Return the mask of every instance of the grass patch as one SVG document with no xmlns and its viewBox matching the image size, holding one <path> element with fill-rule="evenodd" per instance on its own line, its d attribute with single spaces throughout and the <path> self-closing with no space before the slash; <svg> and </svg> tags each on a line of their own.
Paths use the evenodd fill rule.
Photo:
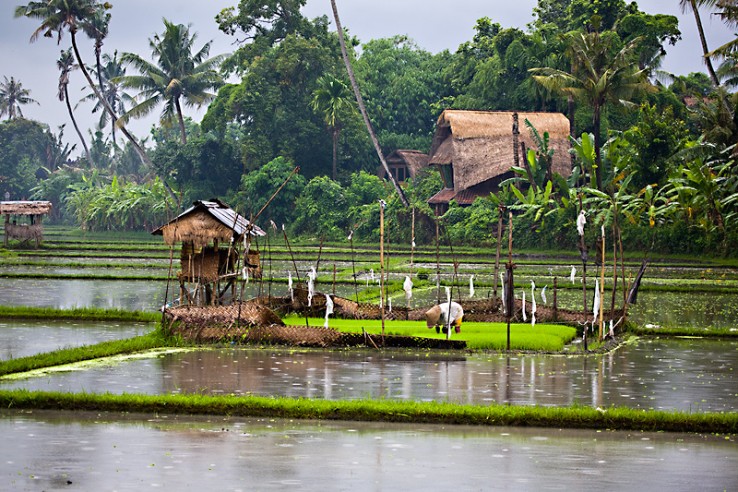
<svg viewBox="0 0 738 492">
<path fill-rule="evenodd" d="M 545 324 L 537 324 L 534 328 L 528 324 L 512 323 L 511 328 L 511 350 L 558 352 L 576 336 L 576 329 L 568 326 Z M 477 350 L 505 350 L 507 346 L 507 326 L 503 323 L 488 323 L 464 322 L 460 334 L 452 333 L 452 339 L 466 341 L 468 349 Z M 432 329 L 428 329 L 424 321 L 413 321 L 393 320 L 385 322 L 385 334 L 415 337 L 436 338 L 445 338 L 445 334 L 438 334 Z M 329 326 L 342 332 L 351 333 L 360 333 L 364 330 L 372 335 L 381 334 L 381 320 L 329 319 Z M 304 325 L 306 318 L 293 315 L 282 319 L 287 325 Z M 308 318 L 309 326 L 323 326 L 324 318 Z"/>
<path fill-rule="evenodd" d="M 468 405 L 440 402 L 413 402 L 382 400 L 329 400 L 298 398 L 243 396 L 95 394 L 83 393 L 33 392 L 25 390 L 0 391 L 0 406 L 13 409 L 39 409 L 184 414 L 194 414 L 303 419 L 441 424 L 448 425 L 520 426 L 537 427 L 572 428 L 735 434 L 738 430 L 738 413 L 691 413 L 642 410 L 614 407 L 603 410 L 580 406 L 570 407 L 552 407 L 493 405 L 488 406 Z"/>
<path fill-rule="evenodd" d="M 156 322 L 161 320 L 161 313 L 157 312 L 129 311 L 118 309 L 88 308 L 77 308 L 67 309 L 47 308 L 23 306 L 0 306 L 0 319 L 65 319 L 86 320 L 95 321 L 100 320 L 123 321 L 150 322 Z"/>
<path fill-rule="evenodd" d="M 676 337 L 682 336 L 687 337 L 720 338 L 738 338 L 738 331 L 734 328 L 717 328 L 671 327 L 648 328 L 630 323 L 627 326 L 627 332 L 640 336 L 653 336 Z"/>
<path fill-rule="evenodd" d="M 86 346 L 62 349 L 46 353 L 4 361 L 0 361 L 0 376 L 78 362 L 154 349 L 163 347 L 176 346 L 180 344 L 179 340 L 167 336 L 160 330 L 155 330 L 148 334 L 128 339 L 105 342 Z"/>
</svg>

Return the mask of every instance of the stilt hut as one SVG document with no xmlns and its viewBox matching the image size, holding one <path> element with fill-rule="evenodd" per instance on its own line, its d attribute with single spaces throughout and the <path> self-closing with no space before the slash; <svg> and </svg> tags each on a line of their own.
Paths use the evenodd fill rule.
<svg viewBox="0 0 738 492">
<path fill-rule="evenodd" d="M 162 235 L 166 244 L 173 248 L 175 243 L 182 243 L 180 258 L 181 269 L 177 274 L 180 287 L 180 304 L 195 305 L 219 305 L 224 303 L 230 289 L 230 299 L 235 299 L 235 287 L 239 277 L 261 278 L 261 270 L 258 250 L 251 246 L 251 239 L 256 236 L 265 236 L 266 232 L 237 213 L 220 200 L 214 199 L 207 201 L 194 201 L 193 206 L 168 223 L 153 231 L 153 235 Z"/>
<path fill-rule="evenodd" d="M 42 217 L 50 212 L 52 205 L 50 201 L 2 201 L 0 204 L 0 214 L 5 214 L 4 231 L 4 246 L 7 247 L 10 239 L 17 239 L 23 242 L 27 243 L 34 240 L 37 248 L 43 239 Z"/>
</svg>

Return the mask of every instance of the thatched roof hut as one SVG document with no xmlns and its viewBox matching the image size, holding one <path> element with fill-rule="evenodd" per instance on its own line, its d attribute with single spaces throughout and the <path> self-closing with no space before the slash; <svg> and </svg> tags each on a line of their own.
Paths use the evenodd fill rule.
<svg viewBox="0 0 738 492">
<path fill-rule="evenodd" d="M 394 151 L 386 157 L 386 161 L 394 177 L 396 182 L 401 183 L 416 176 L 423 168 L 427 167 L 429 158 L 428 154 L 415 150 L 398 149 Z M 381 165 L 378 169 L 378 175 L 387 180 L 386 172 Z"/>
<path fill-rule="evenodd" d="M 265 236 L 266 234 L 263 230 L 240 215 L 220 200 L 214 199 L 208 201 L 195 201 L 192 206 L 170 222 L 153 231 L 153 235 L 163 235 L 165 241 L 169 246 L 178 242 L 191 243 L 198 247 L 206 246 L 212 242 L 223 242 L 228 243 L 232 240 L 241 239 L 247 232 L 252 236 Z"/>
<path fill-rule="evenodd" d="M 37 247 L 43 238 L 43 231 L 42 222 L 43 216 L 49 213 L 52 207 L 51 201 L 2 201 L 0 204 L 0 214 L 5 214 L 4 235 L 4 245 L 7 247 L 9 239 L 18 239 L 22 241 L 29 241 L 34 240 Z M 11 222 L 11 216 L 26 218 L 28 223 L 22 224 L 18 224 L 16 219 Z"/>
<path fill-rule="evenodd" d="M 239 271 L 241 264 L 250 277 L 260 278 L 259 252 L 254 248 L 248 248 L 243 258 L 239 258 L 238 245 L 245 236 L 266 236 L 263 230 L 240 215 L 224 203 L 216 199 L 208 201 L 197 201 L 187 210 L 171 221 L 151 233 L 155 235 L 162 235 L 166 243 L 171 246 L 178 242 L 183 243 L 180 257 L 181 269 L 177 274 L 180 285 L 180 302 L 199 305 L 210 304 L 220 304 L 225 301 L 225 296 L 230 286 L 231 298 L 235 298 L 235 281 L 240 275 Z M 194 284 L 194 291 L 188 287 L 190 283 Z M 220 242 L 228 246 L 224 248 L 219 247 Z M 224 288 L 220 289 L 222 281 L 226 284 Z"/>
<path fill-rule="evenodd" d="M 553 171 L 564 176 L 571 175 L 571 158 L 569 152 L 570 123 L 562 113 L 446 110 L 439 117 L 430 152 L 429 165 L 438 167 L 444 182 L 444 189 L 429 200 L 430 205 L 438 205 L 437 210 L 446 208 L 451 199 L 462 205 L 471 204 L 475 198 L 497 191 L 498 184 L 512 175 L 510 168 L 515 165 L 521 165 L 521 143 L 525 144 L 526 148 L 535 148 L 535 143 L 525 125 L 525 120 L 529 121 L 541 135 L 548 131 L 551 147 L 554 151 L 553 160 Z"/>
<path fill-rule="evenodd" d="M 0 201 L 0 214 L 11 215 L 43 215 L 47 214 L 51 211 L 52 205 L 50 201 Z"/>
</svg>

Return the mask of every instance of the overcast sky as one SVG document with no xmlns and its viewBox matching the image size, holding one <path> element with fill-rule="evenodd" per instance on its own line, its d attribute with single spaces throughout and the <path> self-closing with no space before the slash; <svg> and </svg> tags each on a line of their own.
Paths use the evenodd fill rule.
<svg viewBox="0 0 738 492">
<path fill-rule="evenodd" d="M 500 1 L 496 0 L 457 0 L 453 2 L 434 0 L 340 0 L 339 9 L 343 26 L 362 41 L 401 34 L 409 35 L 421 48 L 434 52 L 447 49 L 453 52 L 462 43 L 471 39 L 475 22 L 479 18 L 486 16 L 506 27 L 524 28 L 533 18 L 532 12 L 537 0 Z M 56 98 L 59 75 L 55 65 L 61 49 L 69 47 L 69 36 L 65 36 L 60 47 L 55 40 L 41 38 L 31 45 L 28 38 L 38 25 L 39 21 L 13 18 L 14 6 L 25 3 L 18 0 L 1 0 L 0 13 L 0 76 L 16 77 L 40 104 L 24 106 L 23 110 L 26 117 L 47 123 L 55 131 L 60 124 L 70 123 L 64 104 Z M 232 52 L 234 39 L 220 32 L 213 18 L 222 8 L 237 5 L 237 0 L 112 0 L 113 5 L 109 36 L 105 41 L 104 52 L 135 52 L 147 58 L 150 52 L 147 40 L 163 30 L 162 17 L 176 23 L 192 24 L 192 31 L 199 33 L 195 48 L 213 39 L 212 55 Z M 678 16 L 683 39 L 675 47 L 667 47 L 668 55 L 661 69 L 677 74 L 704 71 L 693 16 L 680 13 L 677 0 L 642 0 L 637 3 L 643 11 L 650 13 L 666 13 Z M 703 15 L 709 47 L 715 48 L 735 36 L 715 16 Z M 329 0 L 308 0 L 303 12 L 310 18 L 322 15 L 332 16 Z M 98 118 L 89 114 L 92 105 L 81 104 L 75 114 L 83 128 L 93 128 Z M 80 72 L 74 72 L 70 86 L 70 95 L 73 103 L 82 98 L 83 77 Z M 147 135 L 156 117 L 132 123 L 128 126 L 139 138 Z M 80 46 L 86 46 L 82 56 L 88 64 L 94 63 L 93 46 L 80 35 Z M 78 143 L 72 125 L 68 124 L 65 130 L 65 140 Z M 189 110 L 188 115 L 199 121 L 203 113 Z M 79 144 L 75 153 L 82 153 Z"/>
</svg>

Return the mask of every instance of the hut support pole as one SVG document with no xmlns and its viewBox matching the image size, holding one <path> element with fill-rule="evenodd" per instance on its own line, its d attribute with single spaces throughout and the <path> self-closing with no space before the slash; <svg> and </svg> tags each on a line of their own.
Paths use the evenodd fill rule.
<svg viewBox="0 0 738 492">
<path fill-rule="evenodd" d="M 8 233 L 9 226 L 8 228 L 10 221 L 10 215 L 6 213 L 5 217 L 4 238 L 4 246 L 7 247 L 9 239 L 8 240 L 9 232 Z"/>
</svg>

